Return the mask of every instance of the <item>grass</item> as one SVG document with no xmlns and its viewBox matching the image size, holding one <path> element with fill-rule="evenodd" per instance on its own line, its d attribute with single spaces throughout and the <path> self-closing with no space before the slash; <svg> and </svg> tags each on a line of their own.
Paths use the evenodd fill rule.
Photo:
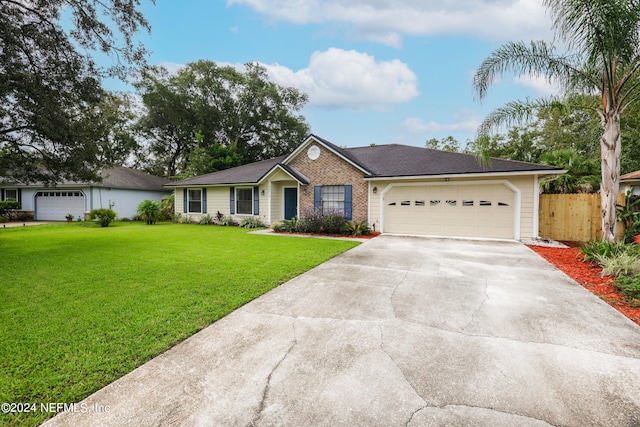
<svg viewBox="0 0 640 427">
<path fill-rule="evenodd" d="M 242 228 L 175 224 L 146 225 L 139 223 L 115 223 L 106 229 L 86 222 L 0 229 L 0 275 L 2 283 L 0 290 L 0 402 L 48 404 L 54 402 L 72 403 L 79 401 L 256 297 L 334 256 L 357 245 L 350 241 L 293 238 L 248 234 Z M 36 425 L 53 415 L 37 411 L 29 413 L 0 414 L 0 425 Z"/>
</svg>

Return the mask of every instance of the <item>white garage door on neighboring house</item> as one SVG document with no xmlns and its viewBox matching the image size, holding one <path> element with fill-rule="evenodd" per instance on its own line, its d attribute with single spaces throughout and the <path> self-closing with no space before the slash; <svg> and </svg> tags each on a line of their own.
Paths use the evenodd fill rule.
<svg viewBox="0 0 640 427">
<path fill-rule="evenodd" d="M 65 218 L 70 212 L 76 220 L 78 216 L 84 217 L 85 207 L 85 195 L 80 191 L 74 190 L 60 191 L 37 191 L 35 199 L 35 220 L 65 221 Z"/>
<path fill-rule="evenodd" d="M 389 233 L 490 238 L 515 238 L 514 227 L 517 200 L 515 191 L 503 183 L 483 184 L 471 183 L 461 184 L 453 183 L 444 185 L 399 185 L 391 187 L 384 196 L 384 231 Z"/>
</svg>

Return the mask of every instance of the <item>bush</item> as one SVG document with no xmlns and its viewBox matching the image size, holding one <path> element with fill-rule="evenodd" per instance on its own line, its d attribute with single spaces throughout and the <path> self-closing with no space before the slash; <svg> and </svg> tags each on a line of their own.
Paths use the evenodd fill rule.
<svg viewBox="0 0 640 427">
<path fill-rule="evenodd" d="M 238 226 L 239 224 L 230 216 L 224 216 L 220 219 L 219 224 L 219 225 L 224 226 Z"/>
<path fill-rule="evenodd" d="M 17 210 L 21 209 L 20 203 L 14 200 L 2 200 L 0 203 L 0 217 L 4 217 L 6 221 L 7 220 L 13 219 L 12 210 Z"/>
<path fill-rule="evenodd" d="M 160 220 L 166 221 L 170 220 L 174 220 L 175 212 L 175 198 L 174 194 L 170 194 L 172 195 L 167 196 L 161 200 L 161 213 Z"/>
<path fill-rule="evenodd" d="M 359 222 L 357 221 L 353 221 L 347 222 L 344 226 L 342 230 L 343 234 L 352 236 L 369 235 L 371 231 L 367 221 L 364 220 Z"/>
<path fill-rule="evenodd" d="M 275 232 L 279 232 L 284 231 L 283 229 L 283 225 L 279 223 L 276 222 L 271 225 L 271 229 Z"/>
<path fill-rule="evenodd" d="M 636 254 L 626 252 L 622 252 L 610 257 L 605 257 L 601 255 L 596 255 L 596 261 L 603 267 L 602 275 L 609 276 L 613 276 L 617 277 L 622 275 L 626 276 L 640 274 L 640 257 Z"/>
<path fill-rule="evenodd" d="M 92 210 L 89 214 L 89 219 L 100 223 L 101 227 L 108 227 L 111 222 L 116 219 L 116 212 L 110 209 L 104 208 L 96 209 Z"/>
<path fill-rule="evenodd" d="M 211 215 L 207 214 L 200 219 L 199 223 L 203 225 L 212 225 L 216 222 L 214 222 L 214 218 Z"/>
<path fill-rule="evenodd" d="M 296 232 L 299 230 L 297 218 L 293 218 L 289 220 L 284 220 L 282 226 L 282 231 L 287 232 Z"/>
<path fill-rule="evenodd" d="M 297 231 L 305 233 L 318 233 L 321 231 L 323 223 L 323 216 L 322 211 L 318 209 L 312 210 L 306 209 L 301 215 L 297 223 Z"/>
<path fill-rule="evenodd" d="M 630 298 L 635 300 L 639 300 L 637 303 L 640 305 L 640 276 L 622 276 L 617 278 L 615 282 L 616 286 L 621 290 L 624 295 Z"/>
<path fill-rule="evenodd" d="M 606 241 L 592 241 L 587 244 L 582 246 L 580 250 L 584 256 L 584 259 L 589 262 L 599 262 L 599 259 L 611 258 L 621 253 L 630 252 L 634 252 L 637 250 L 631 246 L 633 245 L 627 245 L 622 242 L 614 243 L 604 240 Z"/>
<path fill-rule="evenodd" d="M 194 221 L 193 220 L 192 216 L 186 214 L 184 215 L 179 215 L 178 219 L 178 223 L 179 222 L 183 224 L 190 224 Z"/>
<path fill-rule="evenodd" d="M 347 221 L 344 213 L 338 210 L 332 210 L 327 213 L 323 213 L 322 220 L 322 230 L 326 233 L 332 234 L 336 234 L 341 233 L 343 228 Z"/>
<path fill-rule="evenodd" d="M 253 217 L 246 217 L 241 220 L 240 225 L 241 227 L 250 229 L 257 228 L 263 228 L 264 224 L 257 218 Z"/>
<path fill-rule="evenodd" d="M 153 224 L 161 218 L 162 212 L 161 203 L 157 201 L 153 201 L 147 199 L 140 203 L 137 207 L 136 213 L 140 218 L 148 224 Z"/>
</svg>

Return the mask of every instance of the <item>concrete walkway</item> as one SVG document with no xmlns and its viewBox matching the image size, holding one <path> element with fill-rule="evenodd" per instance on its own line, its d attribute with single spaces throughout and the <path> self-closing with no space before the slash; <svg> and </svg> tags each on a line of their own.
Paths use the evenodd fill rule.
<svg viewBox="0 0 640 427">
<path fill-rule="evenodd" d="M 640 328 L 521 244 L 380 236 L 292 280 L 238 310 L 85 400 L 77 412 L 66 412 L 49 421 L 45 426 L 436 426 L 640 426 Z"/>
<path fill-rule="evenodd" d="M 21 222 L 15 221 L 12 222 L 0 223 L 0 228 L 20 227 L 25 226 L 31 226 L 47 224 L 50 222 L 42 221 L 23 221 Z"/>
</svg>

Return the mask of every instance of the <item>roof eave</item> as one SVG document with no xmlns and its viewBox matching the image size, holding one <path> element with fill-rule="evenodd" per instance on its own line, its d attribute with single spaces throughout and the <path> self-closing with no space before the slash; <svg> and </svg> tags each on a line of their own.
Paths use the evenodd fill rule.
<svg viewBox="0 0 640 427">
<path fill-rule="evenodd" d="M 493 177 L 516 176 L 520 176 L 535 175 L 539 176 L 544 175 L 555 175 L 567 173 L 567 170 L 561 169 L 563 170 L 543 170 L 521 171 L 499 172 L 467 173 L 422 175 L 412 175 L 400 176 L 396 175 L 388 176 L 365 176 L 365 181 L 377 181 L 400 180 L 433 179 L 462 178 L 474 178 Z"/>
</svg>

